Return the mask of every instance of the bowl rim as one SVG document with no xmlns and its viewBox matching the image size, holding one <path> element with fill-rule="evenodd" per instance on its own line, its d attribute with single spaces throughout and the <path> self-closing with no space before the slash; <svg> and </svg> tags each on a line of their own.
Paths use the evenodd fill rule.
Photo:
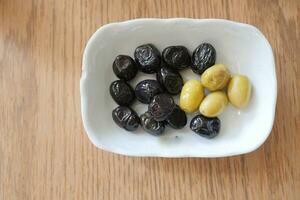
<svg viewBox="0 0 300 200">
<path fill-rule="evenodd" d="M 235 156 L 244 154 L 252 152 L 258 149 L 266 140 L 270 134 L 272 130 L 274 124 L 276 108 L 277 98 L 277 80 L 275 63 L 273 50 L 269 42 L 260 30 L 254 26 L 249 24 L 245 23 L 238 22 L 225 19 L 209 18 L 205 19 L 183 18 L 139 18 L 118 22 L 114 22 L 106 24 L 97 29 L 89 38 L 86 45 L 84 49 L 82 63 L 82 72 L 80 80 L 81 115 L 84 129 L 89 139 L 96 147 L 106 151 L 122 155 L 136 157 L 162 157 L 175 158 L 186 157 L 211 158 L 224 157 Z M 160 153 L 153 153 L 149 152 L 148 154 L 137 152 L 122 151 L 122 149 L 114 148 L 109 147 L 99 141 L 94 135 L 91 129 L 88 124 L 88 120 L 86 117 L 87 98 L 86 92 L 84 88 L 86 83 L 88 79 L 88 56 L 92 48 L 92 43 L 96 40 L 97 36 L 108 29 L 120 26 L 135 25 L 145 23 L 173 23 L 171 22 L 190 23 L 196 24 L 207 23 L 222 23 L 237 26 L 240 28 L 250 29 L 256 33 L 265 43 L 267 48 L 271 55 L 272 72 L 272 76 L 274 79 L 274 94 L 272 98 L 272 113 L 270 113 L 271 119 L 266 126 L 268 127 L 268 130 L 264 137 L 259 137 L 260 141 L 251 146 L 250 144 L 247 148 L 241 150 L 223 154 L 207 153 L 205 155 L 201 154 L 190 154 L 182 153 L 172 154 L 164 152 Z"/>
</svg>

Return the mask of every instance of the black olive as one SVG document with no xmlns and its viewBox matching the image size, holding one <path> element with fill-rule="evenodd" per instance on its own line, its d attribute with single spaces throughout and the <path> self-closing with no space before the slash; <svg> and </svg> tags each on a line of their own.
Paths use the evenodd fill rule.
<svg viewBox="0 0 300 200">
<path fill-rule="evenodd" d="M 187 123 L 187 118 L 185 112 L 182 110 L 180 108 L 177 104 L 176 106 L 170 115 L 167 119 L 166 122 L 167 120 L 168 126 L 169 124 L 172 128 L 176 129 L 180 129 L 184 127 Z"/>
<path fill-rule="evenodd" d="M 156 77 L 159 83 L 165 88 L 167 92 L 173 95 L 179 94 L 180 93 L 183 86 L 183 80 L 181 76 L 178 72 L 173 69 L 166 67 L 162 67 L 157 73 Z"/>
<path fill-rule="evenodd" d="M 134 91 L 130 85 L 124 81 L 122 80 L 117 80 L 113 82 L 112 82 L 110 86 L 110 93 L 112 97 L 116 103 L 123 106 L 127 106 L 131 104 L 134 100 L 135 96 Z"/>
<path fill-rule="evenodd" d="M 206 117 L 202 115 L 197 115 L 191 120 L 190 125 L 191 130 L 198 134 L 199 135 L 208 138 L 212 138 L 216 137 L 219 133 L 220 127 L 221 127 L 221 123 L 219 119 L 217 117 L 209 118 Z"/>
<path fill-rule="evenodd" d="M 161 60 L 160 52 L 159 51 L 154 45 L 150 44 L 145 44 L 136 48 L 134 54 L 135 60 L 137 64 L 140 71 L 150 74 L 155 72 L 160 68 Z"/>
<path fill-rule="evenodd" d="M 162 57 L 165 63 L 169 66 L 177 70 L 180 70 L 185 68 L 191 65 L 191 58 L 190 56 L 187 48 L 183 46 L 170 46 L 166 48 L 165 48 L 162 53 Z"/>
<path fill-rule="evenodd" d="M 113 63 L 113 70 L 115 74 L 117 77 L 126 81 L 128 81 L 134 78 L 136 75 L 138 71 L 138 70 L 137 66 L 135 62 L 130 56 L 124 55 L 118 55 L 115 59 Z"/>
<path fill-rule="evenodd" d="M 153 97 L 158 94 L 163 92 L 163 88 L 160 85 L 156 80 L 147 79 L 140 82 L 136 85 L 135 92 L 136 98 L 141 102 L 147 104 L 149 104 Z"/>
<path fill-rule="evenodd" d="M 133 131 L 137 129 L 140 123 L 140 121 L 139 117 L 135 111 L 128 107 L 124 106 L 119 106 L 112 111 L 112 117 L 114 121 L 119 127 L 123 128 L 128 131 Z"/>
<path fill-rule="evenodd" d="M 201 74 L 208 68 L 214 65 L 216 60 L 216 52 L 214 48 L 211 44 L 207 43 L 202 43 L 197 47 L 193 53 L 192 58 L 192 63 L 191 67 L 194 73 Z"/>
<path fill-rule="evenodd" d="M 151 134 L 156 136 L 160 135 L 164 132 L 165 128 L 165 123 L 162 121 L 156 121 L 151 114 L 148 111 L 146 112 L 140 116 L 141 124 L 142 128 L 147 132 Z"/>
<path fill-rule="evenodd" d="M 174 102 L 173 98 L 167 94 L 163 93 L 161 94 L 159 94 L 154 97 L 151 102 L 148 106 L 148 110 L 155 120 L 159 121 L 163 121 L 167 119 L 172 112 L 176 105 Z"/>
</svg>

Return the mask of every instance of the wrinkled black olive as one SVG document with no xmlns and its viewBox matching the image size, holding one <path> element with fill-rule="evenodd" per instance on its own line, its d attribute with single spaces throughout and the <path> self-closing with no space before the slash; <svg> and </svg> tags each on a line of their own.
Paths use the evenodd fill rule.
<svg viewBox="0 0 300 200">
<path fill-rule="evenodd" d="M 201 74 L 208 68 L 214 65 L 216 60 L 216 52 L 214 48 L 211 44 L 207 43 L 202 43 L 197 47 L 193 53 L 192 58 L 192 63 L 191 67 L 194 73 Z"/>
<path fill-rule="evenodd" d="M 156 136 L 160 135 L 164 132 L 165 128 L 165 123 L 162 121 L 156 121 L 151 114 L 148 111 L 146 112 L 140 116 L 141 124 L 142 128 L 147 132 L 151 134 Z"/>
<path fill-rule="evenodd" d="M 135 94 L 137 99 L 141 102 L 147 104 L 149 104 L 153 97 L 158 94 L 163 92 L 163 88 L 160 85 L 156 80 L 147 79 L 138 83 L 135 88 Z"/>
<path fill-rule="evenodd" d="M 123 106 L 127 106 L 131 104 L 134 100 L 135 96 L 134 91 L 130 85 L 124 81 L 122 80 L 117 80 L 113 82 L 112 82 L 110 86 L 110 93 L 112 97 L 116 103 Z"/>
<path fill-rule="evenodd" d="M 187 123 L 187 118 L 185 112 L 182 110 L 180 108 L 177 104 L 176 106 L 170 115 L 167 119 L 166 122 L 167 120 L 168 125 L 175 129 L 180 129 L 184 127 Z"/>
<path fill-rule="evenodd" d="M 208 138 L 212 138 L 216 137 L 219 133 L 220 127 L 221 127 L 221 123 L 219 119 L 217 117 L 209 118 L 206 117 L 202 115 L 197 115 L 191 120 L 190 125 L 191 130 L 198 134 L 199 135 Z"/>
<path fill-rule="evenodd" d="M 154 45 L 150 44 L 145 44 L 136 48 L 134 54 L 135 60 L 137 64 L 140 71 L 150 74 L 155 72 L 160 68 L 161 60 L 160 52 L 159 51 Z"/>
<path fill-rule="evenodd" d="M 135 111 L 128 107 L 124 106 L 119 106 L 112 111 L 112 117 L 114 121 L 119 127 L 123 128 L 128 131 L 133 131 L 137 129 L 140 123 L 140 121 L 139 117 Z"/>
<path fill-rule="evenodd" d="M 134 78 L 136 75 L 138 71 L 137 65 L 133 59 L 129 56 L 125 55 L 118 55 L 115 59 L 113 63 L 113 70 L 114 72 L 117 77 L 123 80 L 128 81 Z"/>
<path fill-rule="evenodd" d="M 163 93 L 161 94 L 159 94 L 154 97 L 148 106 L 148 110 L 155 120 L 159 121 L 163 121 L 167 119 L 168 117 L 172 112 L 176 105 L 174 102 L 173 98 L 167 94 Z"/>
<path fill-rule="evenodd" d="M 183 46 L 170 46 L 166 48 L 165 48 L 162 53 L 162 57 L 165 63 L 169 66 L 177 70 L 180 70 L 185 68 L 191 65 L 191 59 L 187 48 Z"/>
<path fill-rule="evenodd" d="M 181 76 L 178 72 L 173 69 L 166 67 L 162 67 L 157 73 L 156 77 L 159 83 L 165 88 L 167 92 L 173 95 L 179 94 L 180 93 L 183 86 L 183 80 Z"/>
</svg>

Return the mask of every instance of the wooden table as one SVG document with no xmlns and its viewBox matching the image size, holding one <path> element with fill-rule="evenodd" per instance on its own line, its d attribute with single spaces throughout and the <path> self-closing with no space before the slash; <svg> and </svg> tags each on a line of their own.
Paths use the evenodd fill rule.
<svg viewBox="0 0 300 200">
<path fill-rule="evenodd" d="M 0 0 L 0 177 L 0 200 L 17 199 L 108 199 L 141 200 L 164 199 L 180 200 L 201 199 L 273 199 L 300 200 L 300 58 L 300 0 L 254 1 L 225 0 L 219 1 L 151 0 L 89 0 Z M 255 25 L 265 34 L 272 46 L 275 54 L 278 85 L 278 97 L 275 123 L 271 135 L 263 146 L 256 151 L 246 155 L 216 159 L 185 158 L 181 159 L 153 158 L 134 158 L 117 155 L 99 150 L 90 143 L 83 129 L 80 112 L 79 81 L 81 74 L 81 63 L 83 50 L 88 39 L 95 30 L 103 24 L 141 17 L 162 17 L 223 18 Z"/>
</svg>

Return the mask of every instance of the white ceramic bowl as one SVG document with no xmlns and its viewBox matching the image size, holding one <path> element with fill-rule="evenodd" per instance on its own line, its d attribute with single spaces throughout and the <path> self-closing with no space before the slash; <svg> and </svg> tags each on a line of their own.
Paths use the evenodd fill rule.
<svg viewBox="0 0 300 200">
<path fill-rule="evenodd" d="M 182 157 L 221 157 L 248 153 L 258 148 L 266 140 L 272 129 L 274 119 L 277 93 L 277 85 L 274 60 L 270 44 L 261 32 L 255 26 L 219 19 L 138 19 L 118 23 L 114 23 L 103 26 L 95 32 L 89 40 L 84 52 L 82 74 L 80 82 L 82 119 L 87 135 L 93 144 L 102 149 L 124 155 L 137 156 Z M 225 112 L 220 116 L 221 124 L 220 134 L 215 139 L 208 139 L 198 136 L 189 129 L 189 122 L 194 115 L 188 115 L 188 123 L 185 128 L 178 130 L 167 128 L 164 136 L 156 137 L 146 133 L 140 128 L 134 133 L 123 130 L 114 123 L 111 116 L 112 110 L 117 106 L 109 94 L 109 86 L 111 82 L 117 79 L 112 70 L 112 64 L 116 55 L 125 54 L 132 56 L 136 47 L 145 43 L 152 43 L 161 51 L 166 47 L 172 45 L 185 45 L 191 53 L 201 42 L 209 42 L 215 47 L 217 54 L 216 63 L 223 63 L 228 67 L 232 74 L 242 73 L 248 76 L 253 86 L 253 91 L 249 106 L 245 109 L 239 110 L 229 105 Z M 129 83 L 135 88 L 136 83 L 146 78 L 155 78 L 154 74 L 148 75 L 139 72 L 136 78 Z M 182 75 L 185 80 L 201 78 L 190 70 L 185 70 Z M 132 107 L 140 114 L 146 111 L 147 106 L 137 102 Z"/>
</svg>

